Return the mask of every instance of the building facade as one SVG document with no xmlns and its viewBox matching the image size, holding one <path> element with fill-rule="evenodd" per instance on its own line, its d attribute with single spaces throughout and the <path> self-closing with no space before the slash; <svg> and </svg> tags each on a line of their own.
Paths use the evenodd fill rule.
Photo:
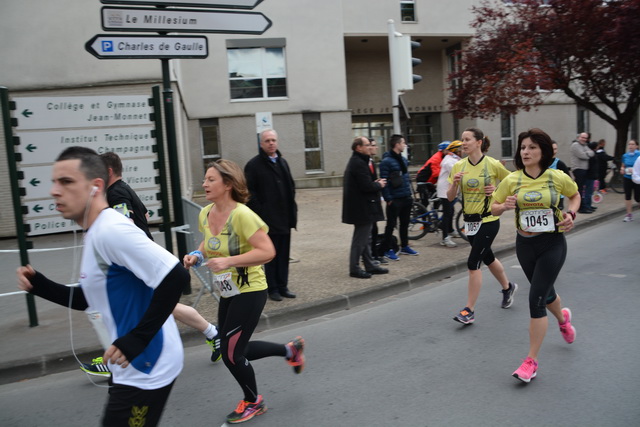
<svg viewBox="0 0 640 427">
<path fill-rule="evenodd" d="M 479 126 L 493 140 L 490 156 L 512 159 L 516 133 L 533 126 L 545 129 L 561 144 L 560 156 L 568 157 L 568 145 L 581 130 L 593 131 L 594 137 L 614 141 L 614 129 L 590 113 L 582 112 L 562 94 L 551 93 L 547 103 L 538 110 L 492 120 L 455 120 L 447 109 L 447 74 L 455 65 L 457 52 L 470 38 L 473 0 L 446 2 L 438 0 L 264 0 L 254 10 L 268 16 L 273 24 L 263 35 L 207 34 L 210 55 L 205 59 L 170 60 L 171 80 L 175 102 L 176 130 L 182 196 L 189 198 L 200 192 L 205 163 L 218 158 L 232 159 L 242 166 L 257 153 L 256 114 L 269 113 L 280 140 L 280 150 L 288 161 L 299 188 L 339 184 L 354 135 L 374 137 L 384 144 L 393 131 L 387 20 L 394 19 L 396 31 L 407 34 L 422 44 L 413 54 L 423 61 L 414 71 L 424 79 L 402 97 L 402 130 L 410 145 L 413 165 L 423 164 L 442 140 L 455 140 L 466 127 Z M 0 16 L 0 33 L 2 37 L 0 85 L 8 87 L 13 97 L 62 96 L 151 95 L 151 86 L 163 84 L 160 60 L 99 60 L 85 51 L 84 44 L 95 35 L 108 33 L 101 28 L 101 4 L 99 0 L 59 0 L 55 2 L 24 0 L 4 2 Z M 7 211 L 0 216 L 0 236 L 12 236 L 14 220 Z M 7 204 L 11 196 L 5 167 L 0 178 L 0 199 Z M 7 162 L 3 149 L 0 161 Z"/>
</svg>

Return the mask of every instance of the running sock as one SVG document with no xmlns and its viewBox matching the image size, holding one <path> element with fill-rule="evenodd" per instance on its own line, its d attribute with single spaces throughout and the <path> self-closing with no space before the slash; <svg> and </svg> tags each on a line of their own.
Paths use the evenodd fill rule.
<svg viewBox="0 0 640 427">
<path fill-rule="evenodd" d="M 218 333 L 217 329 L 213 324 L 209 323 L 209 325 L 203 332 L 203 333 L 206 337 L 208 340 L 212 340 Z"/>
<path fill-rule="evenodd" d="M 285 358 L 288 360 L 290 360 L 293 356 L 292 346 L 285 344 L 286 354 Z"/>
</svg>

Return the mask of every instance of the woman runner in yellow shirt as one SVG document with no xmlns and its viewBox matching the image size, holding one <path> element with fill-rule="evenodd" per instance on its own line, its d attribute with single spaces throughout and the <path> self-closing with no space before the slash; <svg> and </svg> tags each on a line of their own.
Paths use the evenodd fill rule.
<svg viewBox="0 0 640 427">
<path fill-rule="evenodd" d="M 554 288 L 555 281 L 565 261 L 567 249 L 564 233 L 573 229 L 576 210 L 580 207 L 580 196 L 576 183 L 562 171 L 549 168 L 553 161 L 553 148 L 551 138 L 540 129 L 532 129 L 518 136 L 518 148 L 514 159 L 517 170 L 503 180 L 493 195 L 492 214 L 501 215 L 504 211 L 514 209 L 517 229 L 516 253 L 521 266 L 531 285 L 529 296 L 529 304 L 531 320 L 529 329 L 530 345 L 528 356 L 512 375 L 526 383 L 536 376 L 538 365 L 538 355 L 548 326 L 547 309 L 557 318 L 562 336 L 567 343 L 571 343 L 575 340 L 576 332 L 571 323 L 571 310 L 562 307 L 562 303 Z M 561 194 L 568 198 L 568 210 L 564 214 L 558 207 Z"/>
<path fill-rule="evenodd" d="M 184 267 L 206 265 L 214 274 L 214 282 L 221 295 L 218 313 L 219 334 L 223 361 L 243 390 L 244 397 L 233 411 L 226 417 L 229 424 L 244 422 L 265 412 L 267 408 L 262 395 L 258 394 L 254 371 L 249 361 L 271 356 L 285 357 L 296 373 L 301 373 L 304 368 L 304 341 L 300 336 L 285 345 L 260 341 L 249 341 L 258 323 L 267 299 L 267 283 L 262 265 L 274 257 L 275 249 L 267 234 L 268 228 L 261 218 L 245 205 L 249 195 L 243 171 L 236 163 L 221 159 L 208 164 L 203 185 L 207 200 L 212 202 L 201 210 L 199 217 L 199 227 L 205 238 L 199 248 L 184 257 Z"/>
<path fill-rule="evenodd" d="M 482 285 L 482 279 L 481 264 L 484 263 L 501 285 L 503 296 L 501 307 L 505 309 L 512 305 L 514 296 L 518 285 L 510 282 L 501 263 L 494 255 L 491 249 L 491 245 L 500 228 L 499 218 L 490 214 L 490 199 L 497 182 L 507 176 L 509 172 L 499 161 L 484 154 L 488 151 L 490 144 L 489 138 L 485 136 L 481 130 L 474 128 L 469 128 L 464 131 L 461 138 L 463 151 L 468 156 L 456 163 L 451 170 L 448 180 L 451 185 L 447 193 L 447 197 L 451 202 L 456 196 L 460 189 L 465 223 L 465 231 L 472 246 L 467 263 L 469 274 L 467 304 L 453 319 L 468 326 L 475 321 L 475 307 Z"/>
</svg>

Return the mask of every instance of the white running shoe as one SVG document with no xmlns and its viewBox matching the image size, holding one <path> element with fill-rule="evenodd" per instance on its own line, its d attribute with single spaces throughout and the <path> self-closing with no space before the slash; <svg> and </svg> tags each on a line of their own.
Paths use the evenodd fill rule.
<svg viewBox="0 0 640 427">
<path fill-rule="evenodd" d="M 440 242 L 440 245 L 450 247 L 457 247 L 457 243 L 453 242 L 453 241 L 449 235 Z"/>
</svg>

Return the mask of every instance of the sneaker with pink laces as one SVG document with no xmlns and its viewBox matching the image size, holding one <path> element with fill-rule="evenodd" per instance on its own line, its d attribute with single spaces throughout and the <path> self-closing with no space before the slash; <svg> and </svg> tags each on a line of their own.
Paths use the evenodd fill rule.
<svg viewBox="0 0 640 427">
<path fill-rule="evenodd" d="M 291 357 L 287 359 L 287 363 L 292 366 L 295 373 L 300 374 L 304 370 L 305 364 L 305 357 L 303 353 L 305 344 L 303 337 L 298 336 L 292 341 L 286 344 L 289 348 L 291 352 Z"/>
<path fill-rule="evenodd" d="M 532 379 L 536 377 L 537 373 L 538 364 L 535 360 L 528 356 L 523 362 L 519 368 L 512 374 L 512 376 L 522 381 L 522 382 L 529 383 Z"/>
<path fill-rule="evenodd" d="M 565 341 L 570 344 L 574 342 L 576 336 L 576 332 L 575 328 L 571 324 L 571 320 L 572 314 L 570 308 L 563 308 L 562 312 L 565 322 L 559 324 L 560 331 Z"/>
</svg>

